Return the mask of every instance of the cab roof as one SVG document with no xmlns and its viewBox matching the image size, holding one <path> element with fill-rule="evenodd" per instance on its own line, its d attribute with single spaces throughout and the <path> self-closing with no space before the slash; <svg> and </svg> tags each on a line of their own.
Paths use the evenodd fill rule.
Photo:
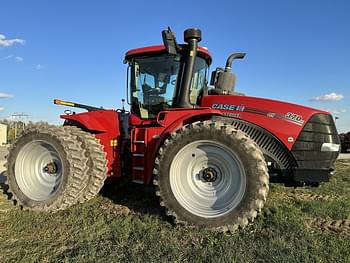
<svg viewBox="0 0 350 263">
<path fill-rule="evenodd" d="M 154 45 L 156 46 L 151 46 L 133 49 L 129 50 L 125 55 L 125 60 L 130 61 L 132 58 L 141 56 L 145 56 L 157 53 L 163 54 L 161 53 L 167 53 L 167 51 L 164 45 Z M 212 60 L 211 55 L 206 47 L 198 47 L 198 54 L 203 57 L 207 60 L 209 65 L 211 64 Z M 181 48 L 185 45 L 180 45 Z"/>
</svg>

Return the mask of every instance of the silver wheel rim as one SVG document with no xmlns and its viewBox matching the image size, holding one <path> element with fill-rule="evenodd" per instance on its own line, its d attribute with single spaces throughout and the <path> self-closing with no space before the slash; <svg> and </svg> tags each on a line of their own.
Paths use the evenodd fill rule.
<svg viewBox="0 0 350 263">
<path fill-rule="evenodd" d="M 29 198 L 36 201 L 43 201 L 47 200 L 56 194 L 62 181 L 63 169 L 62 161 L 58 152 L 53 145 L 45 141 L 35 140 L 25 145 L 19 152 L 15 164 L 15 177 L 20 190 Z"/>
<path fill-rule="evenodd" d="M 182 148 L 176 155 L 173 160 L 170 167 L 170 183 L 171 189 L 176 199 L 181 205 L 181 206 L 194 215 L 205 218 L 213 218 L 222 216 L 228 214 L 238 206 L 243 198 L 246 188 L 246 177 L 243 165 L 236 153 L 224 144 L 209 140 L 199 140 L 191 143 Z"/>
</svg>

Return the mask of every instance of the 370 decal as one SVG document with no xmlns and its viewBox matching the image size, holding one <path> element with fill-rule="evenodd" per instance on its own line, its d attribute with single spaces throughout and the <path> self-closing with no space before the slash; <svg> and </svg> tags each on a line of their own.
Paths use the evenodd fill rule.
<svg viewBox="0 0 350 263">
<path fill-rule="evenodd" d="M 284 117 L 284 118 L 292 121 L 298 123 L 303 124 L 304 122 L 302 115 L 300 115 L 290 112 L 289 112 L 285 114 Z"/>
</svg>

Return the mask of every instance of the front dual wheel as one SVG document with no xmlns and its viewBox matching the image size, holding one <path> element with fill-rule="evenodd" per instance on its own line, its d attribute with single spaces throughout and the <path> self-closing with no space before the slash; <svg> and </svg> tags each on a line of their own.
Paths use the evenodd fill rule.
<svg viewBox="0 0 350 263">
<path fill-rule="evenodd" d="M 164 143 L 159 152 L 154 170 L 155 178 L 154 183 L 158 188 L 158 194 L 161 199 L 161 204 L 167 208 L 167 214 L 173 217 L 177 223 L 215 229 L 224 231 L 229 230 L 233 231 L 240 227 L 244 227 L 254 219 L 263 206 L 268 192 L 268 173 L 263 154 L 253 141 L 242 132 L 220 122 L 207 121 L 189 124 L 171 135 Z"/>
</svg>

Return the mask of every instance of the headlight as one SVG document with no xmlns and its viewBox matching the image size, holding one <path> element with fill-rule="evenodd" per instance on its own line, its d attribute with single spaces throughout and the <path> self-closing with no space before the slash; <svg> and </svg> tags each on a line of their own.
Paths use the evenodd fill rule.
<svg viewBox="0 0 350 263">
<path fill-rule="evenodd" d="M 327 143 L 323 143 L 321 147 L 321 151 L 324 152 L 336 152 L 338 151 L 339 153 L 340 145 L 341 144 Z"/>
</svg>

